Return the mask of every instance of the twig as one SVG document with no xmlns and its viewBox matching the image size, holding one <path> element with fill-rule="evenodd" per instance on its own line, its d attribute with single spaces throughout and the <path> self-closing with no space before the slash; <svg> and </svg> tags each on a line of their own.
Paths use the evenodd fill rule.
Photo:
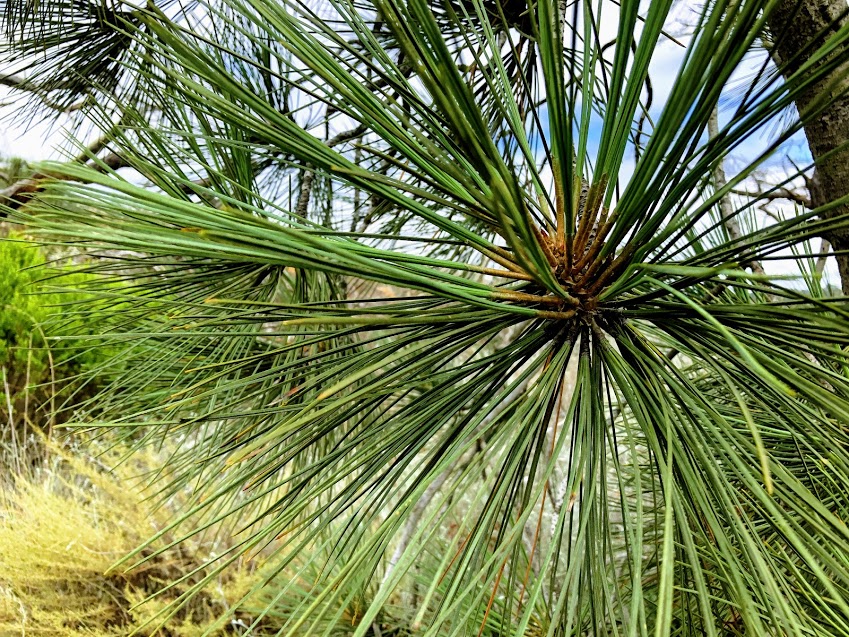
<svg viewBox="0 0 849 637">
<path fill-rule="evenodd" d="M 329 139 L 326 143 L 326 146 L 333 147 L 361 136 L 366 130 L 366 125 L 361 124 L 347 131 L 344 131 Z"/>
<path fill-rule="evenodd" d="M 73 104 L 65 105 L 48 97 L 49 90 L 60 90 L 64 87 L 60 84 L 49 89 L 34 83 L 26 78 L 16 74 L 0 72 L 0 84 L 13 89 L 30 93 L 38 97 L 44 106 L 62 113 L 67 113 L 83 109 L 92 103 L 92 96 L 88 95 L 82 100 Z"/>
<path fill-rule="evenodd" d="M 766 192 L 754 192 L 738 189 L 732 189 L 731 192 L 735 194 L 756 199 L 769 201 L 782 200 L 788 200 L 796 203 L 810 210 L 815 209 L 810 199 L 801 193 L 785 188 L 777 188 Z"/>
<path fill-rule="evenodd" d="M 299 193 L 295 211 L 296 215 L 303 218 L 307 216 L 315 174 L 312 170 L 303 170 L 300 182 Z"/>
<path fill-rule="evenodd" d="M 299 190 L 298 200 L 296 205 L 295 214 L 301 217 L 307 216 L 315 174 L 312 170 L 304 168 Z M 362 135 L 366 129 L 365 125 L 361 124 L 354 128 L 340 133 L 330 139 L 325 143 L 329 147 L 333 147 L 356 138 Z"/>
</svg>

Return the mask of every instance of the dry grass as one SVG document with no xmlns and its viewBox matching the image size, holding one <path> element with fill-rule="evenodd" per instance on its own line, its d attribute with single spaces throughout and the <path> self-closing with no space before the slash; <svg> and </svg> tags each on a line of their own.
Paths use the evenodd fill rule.
<svg viewBox="0 0 849 637">
<path fill-rule="evenodd" d="M 86 456 L 56 451 L 50 464 L 29 477 L 19 477 L 0 495 L 0 636 L 93 637 L 137 634 L 195 637 L 211 629 L 210 635 L 241 634 L 240 624 L 250 624 L 250 617 L 215 628 L 217 618 L 258 580 L 249 563 L 230 570 L 210 588 L 197 596 L 163 627 L 155 632 L 149 620 L 185 589 L 179 586 L 148 602 L 135 606 L 170 582 L 202 563 L 217 547 L 198 541 L 189 541 L 167 551 L 132 573 L 108 572 L 111 565 L 161 528 L 173 511 L 165 507 L 150 515 L 139 490 L 130 487 L 129 476 L 139 469 L 126 467 L 114 475 L 104 471 L 98 461 Z"/>
</svg>

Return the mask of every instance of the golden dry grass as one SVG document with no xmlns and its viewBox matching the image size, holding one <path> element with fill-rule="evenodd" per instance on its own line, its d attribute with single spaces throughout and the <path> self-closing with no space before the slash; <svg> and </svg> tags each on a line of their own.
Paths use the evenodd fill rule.
<svg viewBox="0 0 849 637">
<path fill-rule="evenodd" d="M 56 451 L 51 464 L 28 477 L 18 477 L 0 494 L 0 637 L 97 637 L 135 634 L 196 637 L 211 629 L 210 635 L 240 634 L 231 622 L 216 628 L 216 619 L 258 581 L 249 564 L 231 570 L 156 631 L 149 620 L 185 589 L 178 586 L 162 596 L 141 604 L 149 595 L 203 562 L 214 548 L 207 543 L 189 541 L 167 551 L 130 574 L 108 568 L 162 527 L 173 510 L 165 507 L 152 514 L 139 489 L 130 486 L 132 469 L 125 467 L 113 475 L 101 469 L 92 458 Z"/>
</svg>

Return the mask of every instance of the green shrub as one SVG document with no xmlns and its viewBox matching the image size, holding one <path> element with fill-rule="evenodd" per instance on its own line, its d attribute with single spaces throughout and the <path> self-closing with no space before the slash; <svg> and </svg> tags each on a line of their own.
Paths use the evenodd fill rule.
<svg viewBox="0 0 849 637">
<path fill-rule="evenodd" d="M 77 380 L 81 372 L 97 367 L 107 354 L 104 350 L 76 348 L 72 341 L 62 341 L 58 338 L 71 332 L 80 333 L 79 319 L 74 318 L 74 307 L 85 301 L 88 294 L 81 289 L 89 275 L 73 271 L 69 266 L 50 262 L 42 248 L 18 235 L 11 234 L 0 241 L 0 410 L 4 423 L 2 440 L 7 462 L 10 454 L 16 463 L 38 439 L 27 433 L 33 428 L 49 430 L 57 418 L 57 393 L 81 386 Z"/>
</svg>

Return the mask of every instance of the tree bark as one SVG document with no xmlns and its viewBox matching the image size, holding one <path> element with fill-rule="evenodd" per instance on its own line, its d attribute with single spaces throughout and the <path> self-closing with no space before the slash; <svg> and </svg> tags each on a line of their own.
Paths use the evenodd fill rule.
<svg viewBox="0 0 849 637">
<path fill-rule="evenodd" d="M 804 129 L 815 165 L 814 175 L 809 184 L 811 201 L 816 208 L 849 194 L 849 95 L 846 90 L 849 62 L 845 62 L 827 77 L 802 92 L 796 100 L 796 105 L 804 124 Z M 812 54 L 849 20 L 849 3 L 845 0 L 784 0 L 770 17 L 769 24 L 774 40 L 771 52 L 775 60 L 781 64 L 784 76 L 788 77 L 810 58 Z M 849 229 L 840 229 L 826 233 L 823 238 L 829 241 L 835 251 L 844 295 L 849 295 Z M 842 205 L 821 213 L 823 219 L 832 219 L 849 214 L 849 206 Z M 822 104 L 824 100 L 831 100 L 829 106 L 813 118 L 809 114 Z M 834 53 L 846 57 L 846 49 Z"/>
</svg>

